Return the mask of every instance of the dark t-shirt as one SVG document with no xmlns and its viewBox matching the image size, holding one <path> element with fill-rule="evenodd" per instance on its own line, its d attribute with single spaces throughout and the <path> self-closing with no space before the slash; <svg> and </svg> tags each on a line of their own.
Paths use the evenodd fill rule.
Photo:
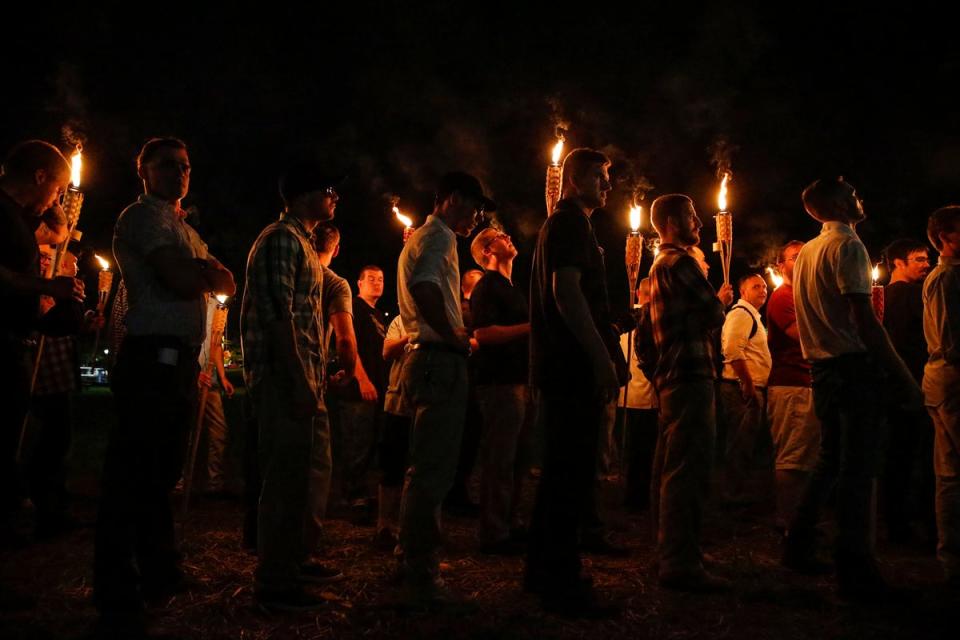
<svg viewBox="0 0 960 640">
<path fill-rule="evenodd" d="M 619 346 L 619 338 L 612 325 L 607 294 L 603 253 L 597 242 L 590 220 L 576 204 L 568 200 L 561 200 L 554 212 L 544 223 L 540 230 L 532 265 L 530 296 L 530 380 L 532 385 L 548 391 L 565 391 L 590 392 L 593 387 L 592 367 L 588 356 L 559 313 L 553 293 L 553 274 L 561 268 L 572 267 L 580 270 L 580 289 L 590 309 L 593 320 L 615 364 L 625 369 L 625 362 Z"/>
<path fill-rule="evenodd" d="M 39 251 L 34 234 L 34 230 L 39 222 L 39 218 L 35 219 L 32 229 L 29 213 L 0 188 L 0 265 L 16 273 L 40 276 Z M 0 291 L 0 308 L 3 312 L 0 316 L 0 327 L 4 333 L 25 337 L 36 325 L 39 313 L 40 296 L 36 294 L 26 294 Z"/>
<path fill-rule="evenodd" d="M 391 318 L 388 314 L 372 306 L 356 295 L 353 299 L 353 326 L 357 341 L 358 354 L 364 369 L 377 390 L 380 398 L 384 395 L 387 383 L 388 368 L 382 356 L 384 337 Z M 358 384 L 354 383 L 353 390 L 350 395 L 356 400 L 360 399 Z"/>
<path fill-rule="evenodd" d="M 884 294 L 884 312 L 883 323 L 896 350 L 918 382 L 922 380 L 923 372 L 928 356 L 923 327 L 923 315 L 922 282 L 910 283 L 901 281 L 886 286 Z"/>
<path fill-rule="evenodd" d="M 521 291 L 499 272 L 487 271 L 475 286 L 470 303 L 474 329 L 492 326 L 508 326 L 526 323 L 530 319 L 527 301 Z M 475 383 L 480 384 L 505 384 L 509 385 L 524 384 L 528 383 L 528 339 L 526 337 L 501 344 L 484 345 L 476 352 Z"/>
<path fill-rule="evenodd" d="M 803 357 L 800 342 L 787 335 L 785 329 L 797 321 L 791 285 L 783 284 L 772 293 L 767 303 L 767 320 L 768 344 L 772 359 L 772 366 L 767 386 L 794 386 L 809 387 L 812 383 L 809 364 Z"/>
</svg>

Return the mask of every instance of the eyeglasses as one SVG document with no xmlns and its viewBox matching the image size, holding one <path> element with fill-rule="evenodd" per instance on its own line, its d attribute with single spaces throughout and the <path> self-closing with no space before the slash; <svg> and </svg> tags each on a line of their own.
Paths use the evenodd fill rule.
<svg viewBox="0 0 960 640">
<path fill-rule="evenodd" d="M 907 261 L 914 262 L 920 264 L 929 264 L 930 262 L 929 257 L 924 257 L 920 256 L 922 257 L 917 257 L 911 258 Z"/>
<path fill-rule="evenodd" d="M 332 198 L 337 198 L 338 194 L 335 188 L 333 187 L 326 187 L 323 191 L 326 195 Z"/>
<path fill-rule="evenodd" d="M 150 164 L 162 170 L 176 170 L 188 175 L 192 168 L 190 164 L 181 162 L 172 159 L 158 160 Z"/>
</svg>

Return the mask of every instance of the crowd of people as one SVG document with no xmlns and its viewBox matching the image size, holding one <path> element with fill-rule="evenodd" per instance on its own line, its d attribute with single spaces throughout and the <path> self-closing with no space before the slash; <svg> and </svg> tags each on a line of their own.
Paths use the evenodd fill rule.
<svg viewBox="0 0 960 640">
<path fill-rule="evenodd" d="M 701 221 L 689 196 L 671 193 L 653 201 L 650 218 L 662 244 L 648 276 L 637 287 L 638 308 L 624 321 L 610 311 L 604 255 L 590 221 L 612 190 L 605 154 L 580 147 L 564 159 L 562 197 L 538 232 L 529 285 L 513 279 L 516 246 L 495 224 L 480 229 L 469 245 L 476 268 L 461 275 L 456 237 L 469 237 L 497 206 L 472 174 L 448 172 L 437 183 L 433 213 L 406 240 L 397 265 L 398 317 L 376 307 L 386 285 L 381 266 L 363 266 L 354 289 L 331 267 L 341 247 L 334 222 L 342 176 L 309 162 L 288 166 L 279 181 L 284 212 L 255 239 L 240 279 L 210 253 L 181 207 L 192 177 L 187 145 L 171 137 L 145 143 L 136 161 L 145 192 L 116 221 L 112 248 L 123 280 L 112 323 L 121 335 L 111 378 L 117 416 L 104 459 L 95 543 L 94 598 L 104 629 L 130 635 L 143 629 L 145 602 L 191 587 L 177 548 L 170 494 L 182 478 L 189 433 L 195 422 L 209 429 L 208 490 L 222 493 L 225 423 L 221 395 L 235 392 L 224 370 L 222 345 L 209 341 L 216 294 L 234 295 L 243 279 L 240 319 L 244 382 L 255 419 L 247 433 L 245 542 L 257 555 L 254 596 L 268 610 L 308 611 L 325 603 L 308 585 L 338 581 L 345 573 L 324 559 L 323 525 L 332 501 L 374 529 L 373 544 L 393 555 L 402 601 L 413 608 L 460 609 L 471 604 L 444 583 L 440 569 L 443 509 L 476 512 L 479 553 L 525 556 L 523 585 L 549 611 L 588 618 L 614 614 L 581 564 L 581 553 L 629 554 L 606 537 L 597 504 L 598 473 L 609 458 L 613 423 L 624 425 L 625 507 L 651 512 L 660 586 L 703 593 L 731 588 L 701 549 L 701 525 L 710 506 L 755 501 L 773 479 L 776 527 L 783 537 L 782 565 L 805 574 L 835 571 L 841 597 L 881 600 L 889 591 L 874 558 L 876 492 L 889 540 L 903 542 L 918 534 L 935 543 L 948 588 L 960 586 L 960 206 L 947 206 L 929 215 L 928 239 L 940 258 L 932 270 L 928 245 L 915 239 L 896 240 L 884 251 L 891 278 L 880 310 L 873 303 L 869 256 L 855 229 L 866 216 L 854 187 L 839 177 L 816 180 L 801 193 L 805 211 L 824 226 L 816 238 L 785 243 L 776 264 L 783 281 L 771 294 L 761 273 L 749 273 L 715 290 L 700 244 Z M 43 259 L 69 240 L 59 202 L 70 172 L 60 150 L 44 142 L 28 140 L 7 154 L 0 179 L 0 292 L 5 310 L 0 348 L 8 401 L 2 404 L 3 542 L 13 544 L 12 520 L 21 503 L 17 456 L 21 426 L 29 410 L 43 425 L 26 478 L 40 536 L 67 529 L 63 462 L 69 442 L 69 398 L 76 389 L 76 335 L 104 324 L 83 309 L 84 288 L 69 260 L 52 278 Z M 837 516 L 831 563 L 819 551 L 821 514 L 833 494 Z M 522 512 L 524 486 L 537 482 L 533 513 Z M 476 465 L 480 504 L 472 504 L 469 478 Z M 43 349 L 35 385 L 32 367 L 39 335 Z M 206 389 L 202 420 L 197 417 L 198 390 Z"/>
</svg>

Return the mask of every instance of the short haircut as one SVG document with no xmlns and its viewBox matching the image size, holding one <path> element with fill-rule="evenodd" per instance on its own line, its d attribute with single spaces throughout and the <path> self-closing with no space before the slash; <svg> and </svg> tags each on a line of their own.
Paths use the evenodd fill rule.
<svg viewBox="0 0 960 640">
<path fill-rule="evenodd" d="M 138 171 L 147 164 L 163 149 L 187 149 L 186 143 L 179 139 L 174 137 L 157 137 L 149 140 L 144 144 L 139 153 L 136 160 Z"/>
<path fill-rule="evenodd" d="M 942 250 L 942 243 L 939 238 L 940 234 L 952 231 L 957 230 L 960 225 L 960 205 L 948 205 L 937 210 L 929 217 L 927 228 L 928 239 L 938 251 Z"/>
<path fill-rule="evenodd" d="M 793 247 L 802 247 L 805 243 L 799 240 L 790 240 L 781 247 L 778 252 L 777 257 L 777 264 L 783 264 L 787 250 Z"/>
<path fill-rule="evenodd" d="M 358 280 L 363 280 L 364 274 L 368 271 L 373 271 L 383 273 L 383 269 L 377 265 L 369 264 L 361 268 L 360 272 L 359 270 Z"/>
<path fill-rule="evenodd" d="M 749 280 L 755 278 L 759 278 L 765 282 L 762 275 L 757 272 L 751 272 L 743 275 L 738 278 L 737 283 L 737 291 L 739 292 L 745 283 Z"/>
<path fill-rule="evenodd" d="M 315 246 L 317 251 L 324 254 L 331 253 L 339 243 L 341 235 L 339 230 L 334 224 L 325 223 L 317 226 L 314 231 L 315 239 Z"/>
<path fill-rule="evenodd" d="M 805 209 L 810 215 L 819 220 L 837 220 L 837 214 L 836 205 L 849 194 L 849 184 L 845 182 L 842 176 L 830 178 L 823 178 L 816 180 L 804 189 L 801 196 Z"/>
<path fill-rule="evenodd" d="M 892 272 L 895 267 L 894 261 L 897 260 L 907 261 L 910 254 L 919 251 L 928 252 L 928 247 L 923 243 L 911 238 L 902 238 L 894 241 L 887 246 L 883 251 L 883 256 L 886 267 Z"/>
<path fill-rule="evenodd" d="M 689 209 L 693 207 L 693 202 L 690 197 L 682 194 L 666 194 L 655 199 L 652 204 L 650 211 L 652 224 L 659 234 L 663 236 L 666 229 L 668 219 L 673 219 L 678 225 L 680 220 Z"/>
<path fill-rule="evenodd" d="M 571 178 L 580 176 L 591 167 L 597 165 L 608 166 L 612 163 L 606 155 L 599 151 L 585 147 L 581 147 L 570 151 L 563 160 L 563 169 L 564 181 L 568 181 Z"/>
<path fill-rule="evenodd" d="M 60 171 L 69 171 L 70 167 L 67 161 L 58 148 L 51 144 L 40 140 L 28 140 L 15 145 L 7 155 L 3 162 L 2 175 L 16 181 L 26 181 L 32 179 L 36 171 L 43 170 L 57 175 Z"/>
<path fill-rule="evenodd" d="M 479 232 L 471 243 L 470 248 L 471 256 L 477 264 L 485 269 L 486 267 L 486 261 L 483 252 L 498 236 L 500 232 L 492 227 L 487 227 Z"/>
</svg>

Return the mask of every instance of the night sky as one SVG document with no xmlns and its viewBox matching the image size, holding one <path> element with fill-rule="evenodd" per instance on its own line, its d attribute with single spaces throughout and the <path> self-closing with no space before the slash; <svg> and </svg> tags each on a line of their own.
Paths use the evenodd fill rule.
<svg viewBox="0 0 960 640">
<path fill-rule="evenodd" d="M 434 180 L 446 170 L 465 169 L 478 175 L 501 204 L 500 220 L 521 247 L 517 274 L 526 274 L 533 237 L 544 217 L 543 175 L 557 124 L 567 126 L 569 146 L 594 146 L 611 155 L 616 186 L 607 208 L 593 218 L 607 256 L 614 305 L 627 304 L 622 257 L 629 201 L 648 184 L 644 208 L 658 195 L 679 190 L 693 196 L 705 225 L 703 244 L 710 254 L 717 183 L 713 158 L 722 149 L 734 175 L 731 193 L 737 270 L 769 261 L 772 250 L 788 238 L 810 239 L 819 228 L 801 209 L 800 190 L 819 175 L 843 175 L 859 189 L 869 218 L 858 230 L 876 260 L 883 245 L 900 235 L 922 238 L 926 218 L 935 207 L 960 200 L 960 152 L 956 108 L 960 61 L 952 19 L 907 6 L 881 12 L 766 3 L 766 8 L 668 3 L 622 9 L 598 2 L 563 11 L 497 3 L 351 3 L 297 11 L 259 2 L 254 9 L 178 9 L 169 5 L 137 5 L 140 18 L 83 4 L 71 13 L 6 18 L 2 41 L 4 92 L 0 145 L 4 152 L 19 140 L 38 136 L 69 149 L 68 135 L 82 136 L 87 161 L 83 187 L 86 197 L 80 224 L 87 246 L 108 251 L 114 218 L 141 192 L 133 161 L 142 142 L 155 135 L 175 135 L 187 141 L 194 169 L 187 204 L 197 207 L 197 226 L 216 254 L 241 278 L 247 251 L 259 230 L 281 210 L 276 178 L 288 157 L 310 154 L 351 176 L 343 188 L 336 221 L 343 233 L 342 255 L 332 266 L 353 283 L 362 264 L 379 263 L 387 273 L 386 307 L 392 307 L 401 228 L 389 215 L 389 194 L 400 196 L 402 209 L 420 221 L 430 212 Z M 460 251 L 464 268 L 470 263 L 465 240 Z"/>
</svg>

